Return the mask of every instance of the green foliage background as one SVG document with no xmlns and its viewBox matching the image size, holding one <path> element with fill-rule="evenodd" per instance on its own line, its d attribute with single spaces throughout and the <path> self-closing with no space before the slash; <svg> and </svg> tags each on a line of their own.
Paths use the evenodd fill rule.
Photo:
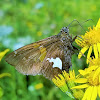
<svg viewBox="0 0 100 100">
<path fill-rule="evenodd" d="M 11 51 L 12 51 L 20 47 L 25 45 L 53 35 L 58 34 L 58 33 L 63 26 L 67 26 L 75 19 L 77 19 L 81 24 L 84 29 L 84 30 L 83 30 L 77 22 L 73 22 L 69 28 L 70 29 L 70 33 L 73 36 L 77 35 L 84 34 L 84 31 L 88 29 L 86 28 L 90 26 L 96 25 L 97 22 L 100 16 L 100 1 L 98 0 L 0 0 L 0 51 L 2 51 L 9 47 Z M 0 87 L 2 87 L 3 96 L 0 100 L 71 100 L 68 96 L 57 88 L 55 86 L 52 82 L 46 79 L 42 76 L 27 76 L 23 75 L 16 71 L 14 67 L 11 66 L 5 62 L 4 57 L 0 63 L 0 74 L 6 72 L 10 73 L 12 77 L 5 77 L 1 79 L 0 80 Z M 86 66 L 84 58 L 80 60 L 77 59 L 77 55 L 74 55 L 72 60 L 73 66 L 73 67 L 76 71 L 80 68 L 84 68 Z M 43 88 L 42 88 L 38 90 L 34 88 L 34 86 L 39 83 L 43 83 Z M 89 19 L 93 19 L 88 21 L 85 21 Z"/>
</svg>

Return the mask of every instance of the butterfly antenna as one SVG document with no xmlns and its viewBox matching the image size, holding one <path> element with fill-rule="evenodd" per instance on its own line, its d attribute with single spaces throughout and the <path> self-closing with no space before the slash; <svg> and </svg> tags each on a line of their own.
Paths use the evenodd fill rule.
<svg viewBox="0 0 100 100">
<path fill-rule="evenodd" d="M 87 19 L 87 20 L 82 23 L 84 23 L 91 20 L 93 22 L 95 22 L 91 19 Z"/>
<path fill-rule="evenodd" d="M 74 19 L 67 27 L 69 28 L 72 23 L 76 21 L 81 27 L 85 32 L 85 29 L 83 28 L 81 24 L 78 20 Z"/>
<path fill-rule="evenodd" d="M 72 23 L 76 21 L 81 27 L 86 33 L 86 31 L 82 26 L 80 22 L 78 20 L 74 19 L 67 27 L 69 28 Z M 91 21 L 95 22 L 91 19 L 87 19 L 87 20 L 82 23 L 84 23 L 91 20 Z"/>
</svg>

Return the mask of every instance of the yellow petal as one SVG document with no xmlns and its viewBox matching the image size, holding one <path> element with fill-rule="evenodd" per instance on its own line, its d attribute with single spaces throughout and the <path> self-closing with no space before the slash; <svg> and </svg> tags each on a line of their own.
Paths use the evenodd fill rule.
<svg viewBox="0 0 100 100">
<path fill-rule="evenodd" d="M 92 95 L 91 96 L 91 100 L 96 100 L 97 96 L 97 86 L 93 86 Z"/>
<path fill-rule="evenodd" d="M 36 90 L 43 88 L 43 84 L 41 83 L 36 84 L 34 87 Z"/>
<path fill-rule="evenodd" d="M 82 38 L 81 36 L 78 36 L 76 40 L 75 38 L 75 42 L 79 45 L 81 44 L 83 39 Z"/>
<path fill-rule="evenodd" d="M 100 29 L 100 17 L 95 28 L 97 30 L 99 27 Z"/>
<path fill-rule="evenodd" d="M 62 80 L 64 80 L 64 77 L 60 74 L 58 74 L 59 78 Z"/>
<path fill-rule="evenodd" d="M 82 43 L 80 39 L 79 41 L 80 38 L 78 38 L 74 41 L 79 45 Z"/>
<path fill-rule="evenodd" d="M 98 95 L 100 98 L 100 84 L 97 89 L 98 89 Z"/>
<path fill-rule="evenodd" d="M 99 75 L 99 84 L 100 82 L 100 73 Z"/>
<path fill-rule="evenodd" d="M 68 88 L 64 78 L 61 74 L 58 74 L 59 77 L 55 76 L 56 77 L 52 79 L 52 80 L 57 87 L 58 87 L 64 92 L 68 91 Z"/>
<path fill-rule="evenodd" d="M 94 54 L 96 59 L 98 58 L 98 52 L 97 45 L 95 43 L 93 46 L 94 50 Z"/>
<path fill-rule="evenodd" d="M 81 85 L 70 88 L 73 89 L 77 89 L 86 88 L 90 85 L 86 84 Z"/>
<path fill-rule="evenodd" d="M 88 93 L 87 98 L 87 100 L 91 100 L 92 90 L 93 92 L 93 87 L 90 86 L 87 93 Z"/>
<path fill-rule="evenodd" d="M 78 70 L 81 75 L 84 76 L 90 73 L 92 73 L 90 72 L 97 68 L 97 66 L 92 66 L 90 67 L 84 69 L 86 70 Z"/>
<path fill-rule="evenodd" d="M 93 76 L 93 80 L 95 80 L 96 76 L 97 78 L 100 72 L 100 66 L 95 72 Z"/>
<path fill-rule="evenodd" d="M 92 46 L 90 46 L 87 56 L 87 64 L 88 64 L 92 51 Z"/>
<path fill-rule="evenodd" d="M 6 76 L 11 77 L 11 74 L 9 73 L 2 73 L 1 75 L 0 73 L 0 78 L 2 78 Z"/>
<path fill-rule="evenodd" d="M 55 85 L 57 86 L 57 83 L 55 78 L 52 79 L 52 80 Z"/>
<path fill-rule="evenodd" d="M 83 100 L 91 100 L 91 92 L 93 91 L 91 91 L 93 87 L 89 86 L 86 90 L 84 95 L 82 99 Z M 88 97 L 88 95 L 89 95 L 89 96 Z"/>
<path fill-rule="evenodd" d="M 86 46 L 82 48 L 78 55 L 79 60 L 81 57 L 86 51 L 89 47 L 90 46 Z"/>
<path fill-rule="evenodd" d="M 69 75 L 65 70 L 62 72 L 65 79 L 67 82 L 69 79 Z"/>
<path fill-rule="evenodd" d="M 1 52 L 0 53 L 0 62 L 1 60 L 6 53 L 10 51 L 10 49 L 7 49 Z"/>
<path fill-rule="evenodd" d="M 98 53 L 99 51 L 99 57 L 100 55 L 100 43 L 97 43 Z"/>
<path fill-rule="evenodd" d="M 98 68 L 98 66 L 90 66 L 87 68 L 84 69 L 86 70 L 78 70 L 81 75 L 84 76 L 90 73 L 94 70 Z"/>
<path fill-rule="evenodd" d="M 94 70 L 98 68 L 98 66 L 92 65 L 94 66 L 89 66 L 91 67 L 87 68 L 87 72 L 89 73 Z"/>
<path fill-rule="evenodd" d="M 73 71 L 69 71 L 70 79 L 74 79 L 75 78 L 75 74 L 74 69 Z"/>
<path fill-rule="evenodd" d="M 55 85 L 59 87 L 60 85 L 60 81 L 58 77 L 54 78 L 52 80 Z"/>
<path fill-rule="evenodd" d="M 65 83 L 65 80 L 62 75 L 59 74 L 58 76 L 59 76 L 59 77 L 55 76 L 55 78 L 52 79 L 52 80 L 56 86 L 61 87 L 64 86 L 66 83 Z M 60 78 L 59 78 L 60 77 Z"/>
<path fill-rule="evenodd" d="M 81 74 L 77 74 L 79 75 L 76 75 L 76 79 L 81 77 Z"/>
<path fill-rule="evenodd" d="M 74 82 L 77 83 L 86 83 L 87 81 L 87 79 L 85 78 L 78 78 L 80 79 L 75 79 Z"/>
<path fill-rule="evenodd" d="M 88 73 L 84 70 L 78 70 L 80 74 L 84 76 L 85 75 Z"/>
</svg>

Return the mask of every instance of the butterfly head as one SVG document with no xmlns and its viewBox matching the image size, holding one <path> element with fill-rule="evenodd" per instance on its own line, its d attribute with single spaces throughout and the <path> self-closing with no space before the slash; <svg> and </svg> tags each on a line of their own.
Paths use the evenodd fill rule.
<svg viewBox="0 0 100 100">
<path fill-rule="evenodd" d="M 63 27 L 60 31 L 60 35 L 63 37 L 64 36 L 69 35 L 69 28 L 67 27 Z"/>
</svg>

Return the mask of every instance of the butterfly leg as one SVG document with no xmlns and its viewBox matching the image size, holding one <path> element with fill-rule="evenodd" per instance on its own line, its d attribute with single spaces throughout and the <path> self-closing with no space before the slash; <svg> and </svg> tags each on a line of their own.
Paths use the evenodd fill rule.
<svg viewBox="0 0 100 100">
<path fill-rule="evenodd" d="M 72 40 L 72 44 L 74 42 L 77 37 L 77 34 Z"/>
</svg>

